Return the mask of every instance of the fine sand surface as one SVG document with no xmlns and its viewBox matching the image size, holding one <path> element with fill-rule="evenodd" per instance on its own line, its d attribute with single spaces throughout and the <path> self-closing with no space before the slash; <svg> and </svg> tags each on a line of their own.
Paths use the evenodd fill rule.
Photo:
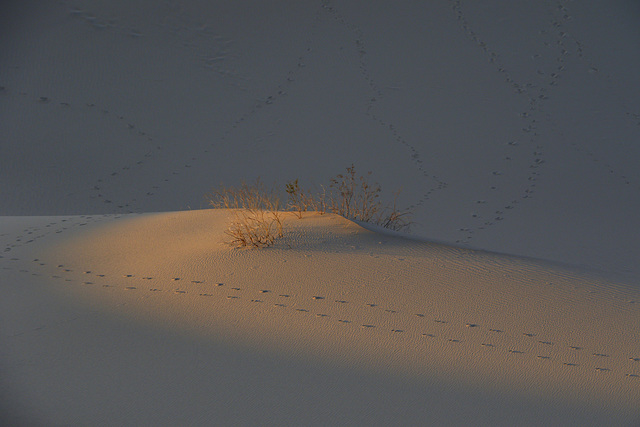
<svg viewBox="0 0 640 427">
<path fill-rule="evenodd" d="M 636 1 L 615 0 L 530 2 L 442 0 L 425 2 L 365 1 L 279 1 L 33 0 L 29 2 L 5 2 L 2 7 L 8 23 L 1 28 L 0 121 L 2 140 L 0 160 L 0 215 L 66 215 L 172 211 L 207 207 L 201 196 L 218 184 L 234 185 L 260 177 L 268 184 L 298 178 L 304 186 L 325 184 L 354 161 L 359 172 L 373 171 L 390 203 L 396 190 L 402 190 L 397 203 L 414 211 L 413 234 L 431 240 L 581 265 L 640 280 L 640 250 L 633 230 L 640 229 L 640 97 L 639 8 Z"/>
<path fill-rule="evenodd" d="M 8 402 L 18 402 L 16 417 L 31 416 L 47 425 L 179 425 L 280 425 L 284 424 L 347 425 L 429 424 L 556 425 L 631 425 L 639 420 L 640 358 L 636 325 L 640 312 L 640 293 L 633 287 L 546 262 L 451 247 L 373 232 L 335 215 L 308 214 L 300 220 L 289 213 L 284 224 L 288 235 L 272 248 L 261 250 L 232 249 L 222 240 L 232 214 L 224 209 L 185 212 L 114 217 L 14 219 L 13 236 L 3 231 L 3 240 L 15 239 L 11 259 L 2 258 L 11 303 L 3 306 L 5 339 L 12 344 L 4 353 L 11 366 L 4 383 L 11 384 Z"/>
<path fill-rule="evenodd" d="M 451 425 L 640 426 L 640 141 L 640 8 L 636 1 L 397 1 L 33 0 L 0 3 L 0 426 L 239 425 Z M 238 250 L 223 243 L 231 212 L 209 209 L 202 196 L 220 183 L 232 186 L 261 177 L 268 184 L 299 178 L 304 188 L 323 185 L 351 164 L 383 185 L 382 201 L 391 202 L 399 188 L 398 207 L 412 210 L 414 223 L 409 235 L 392 234 L 333 215 L 287 216 L 285 239 L 265 250 Z"/>
</svg>

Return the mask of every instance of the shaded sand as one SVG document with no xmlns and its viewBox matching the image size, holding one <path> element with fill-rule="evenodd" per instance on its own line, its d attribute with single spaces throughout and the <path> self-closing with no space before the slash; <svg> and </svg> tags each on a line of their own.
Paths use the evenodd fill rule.
<svg viewBox="0 0 640 427">
<path fill-rule="evenodd" d="M 453 0 L 436 2 L 334 2 L 195 1 L 113 0 L 63 0 L 52 2 L 6 2 L 0 85 L 0 126 L 3 130 L 0 170 L 0 215 L 66 215 L 177 211 L 207 206 L 201 197 L 217 184 L 235 185 L 261 177 L 268 184 L 298 178 L 304 187 L 326 183 L 354 161 L 359 172 L 372 171 L 385 190 L 385 202 L 393 202 L 393 191 L 402 189 L 397 206 L 414 210 L 414 235 L 460 245 L 599 268 L 640 279 L 640 248 L 632 231 L 640 228 L 640 111 L 638 6 L 629 1 L 518 2 Z"/>
<path fill-rule="evenodd" d="M 236 250 L 221 242 L 231 214 L 223 209 L 173 213 L 149 214 L 107 222 L 71 237 L 60 238 L 37 256 L 48 264 L 42 267 L 59 296 L 86 309 L 134 322 L 135 327 L 147 327 L 210 342 L 232 343 L 255 355 L 276 355 L 284 359 L 389 377 L 422 385 L 423 390 L 453 389 L 517 400 L 502 407 L 506 414 L 545 403 L 562 408 L 564 419 L 550 410 L 551 420 L 577 420 L 586 413 L 595 420 L 606 415 L 619 422 L 637 417 L 640 400 L 640 349 L 638 345 L 639 292 L 633 287 L 544 262 L 423 242 L 369 231 L 336 215 L 307 214 L 301 221 L 291 215 L 286 221 L 287 236 L 274 247 L 263 250 Z M 523 419 L 535 423 L 543 415 L 529 415 Z"/>
<path fill-rule="evenodd" d="M 0 374 L 0 426 L 103 425 L 560 425 L 640 425 L 638 390 L 640 248 L 635 231 L 640 229 L 640 111 L 638 5 L 633 2 L 521 2 L 452 0 L 439 2 L 267 2 L 254 0 L 189 2 L 63 0 L 3 3 L 0 91 Z M 413 210 L 415 237 L 570 264 L 578 268 L 379 235 L 332 216 L 291 221 L 292 236 L 267 251 L 237 251 L 220 244 L 228 214 L 220 211 L 130 215 L 134 213 L 177 211 L 207 206 L 201 197 L 220 182 L 231 186 L 260 177 L 268 183 L 298 178 L 305 187 L 325 183 L 354 161 L 359 172 L 373 171 L 391 203 L 394 189 L 402 189 L 397 206 Z"/>
</svg>

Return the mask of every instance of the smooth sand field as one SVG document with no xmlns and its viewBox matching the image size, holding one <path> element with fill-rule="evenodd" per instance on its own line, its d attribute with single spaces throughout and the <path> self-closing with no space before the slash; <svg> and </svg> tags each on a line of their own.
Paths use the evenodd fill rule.
<svg viewBox="0 0 640 427">
<path fill-rule="evenodd" d="M 417 2 L 109 1 L 12 2 L 0 7 L 0 130 L 0 424 L 10 426 L 269 425 L 640 426 L 640 174 L 640 110 L 638 8 L 633 2 L 482 2 L 460 1 Z M 414 213 L 410 233 L 391 232 L 329 213 L 283 214 L 285 236 L 267 249 L 238 249 L 225 243 L 234 212 L 209 208 L 203 196 L 220 184 L 233 186 L 259 178 L 282 189 L 287 180 L 298 178 L 305 188 L 320 188 L 351 164 L 382 186 L 381 201 L 394 202 Z"/>
</svg>

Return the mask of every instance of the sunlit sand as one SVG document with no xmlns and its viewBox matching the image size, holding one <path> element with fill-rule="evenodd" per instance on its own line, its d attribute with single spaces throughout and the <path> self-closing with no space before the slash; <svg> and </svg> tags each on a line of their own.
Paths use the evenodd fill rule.
<svg viewBox="0 0 640 427">
<path fill-rule="evenodd" d="M 640 248 L 639 104 L 637 6 L 598 1 L 593 4 L 477 1 L 348 3 L 90 1 L 4 6 L 0 117 L 2 132 L 0 151 L 0 426 L 350 425 L 631 426 L 640 424 Z M 267 249 L 238 248 L 228 244 L 232 210 L 210 208 L 202 196 L 218 184 L 234 185 L 260 177 L 281 187 L 289 178 L 318 189 L 351 163 L 383 186 L 382 201 L 393 202 L 414 213 L 410 233 L 393 232 L 331 214 L 282 212 L 284 236 Z"/>
</svg>

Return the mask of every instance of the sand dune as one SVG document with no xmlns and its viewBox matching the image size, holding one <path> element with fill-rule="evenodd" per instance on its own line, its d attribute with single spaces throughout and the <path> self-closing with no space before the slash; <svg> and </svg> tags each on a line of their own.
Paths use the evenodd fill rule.
<svg viewBox="0 0 640 427">
<path fill-rule="evenodd" d="M 444 389 L 459 397 L 469 393 L 469 408 L 500 402 L 511 409 L 501 416 L 476 408 L 479 422 L 509 424 L 527 412 L 525 424 L 590 420 L 594 425 L 608 417 L 622 424 L 634 420 L 640 398 L 640 362 L 636 332 L 640 295 L 633 287 L 546 262 L 422 242 L 369 231 L 339 216 L 310 214 L 299 220 L 290 214 L 285 223 L 287 234 L 275 247 L 264 250 L 234 250 L 222 241 L 231 213 L 222 209 L 111 218 L 101 217 L 42 220 L 57 223 L 50 232 L 44 225 L 31 229 L 35 247 L 26 252 L 37 259 L 6 261 L 10 274 L 35 275 L 41 284 L 31 286 L 44 292 L 45 317 L 56 317 L 57 322 L 30 320 L 32 328 L 18 322 L 9 326 L 13 341 L 32 350 L 49 347 L 34 336 L 47 329 L 63 334 L 54 345 L 86 355 L 92 369 L 64 382 L 81 387 L 106 361 L 130 350 L 111 348 L 108 354 L 95 355 L 74 333 L 63 333 L 69 323 L 105 318 L 167 337 L 160 354 L 129 361 L 132 370 L 142 369 L 154 356 L 163 361 L 174 337 L 187 337 L 194 342 L 184 345 L 177 354 L 209 354 L 213 359 L 198 362 L 198 374 L 215 383 L 219 365 L 205 342 L 239 350 L 247 357 L 276 358 L 368 376 L 391 378 L 421 387 L 426 393 L 413 396 L 419 408 L 403 406 L 408 420 L 418 420 L 442 406 L 441 400 L 423 400 L 433 392 Z M 286 416 L 255 401 L 223 401 L 227 410 Z M 55 390 L 61 370 L 75 371 L 58 359 L 35 368 Z M 220 412 L 220 402 L 210 402 L 211 407 L 201 410 L 223 424 L 236 422 Z M 163 366 L 162 373 L 188 389 L 179 366 Z M 233 371 L 249 389 L 252 381 L 246 367 Z M 62 421 L 69 411 L 67 404 L 46 414 Z M 73 390 L 57 390 L 53 401 L 72 399 Z M 156 373 L 146 377 L 147 387 L 164 383 Z M 95 392 L 89 392 L 78 400 L 95 406 Z M 109 322 L 89 328 L 96 334 L 106 334 Z M 335 408 L 337 395 L 321 398 L 323 404 Z M 317 399 L 315 392 L 299 391 L 298 399 Z M 551 405 L 548 414 L 534 414 L 539 405 Z M 341 408 L 344 419 L 356 422 L 350 409 Z M 32 398 L 39 393 L 27 386 L 25 392 Z M 297 372 L 288 381 L 302 381 Z M 372 412 L 391 410 L 383 405 Z M 280 394 L 267 388 L 259 392 Z M 320 411 L 318 420 L 329 420 Z M 104 410 L 113 418 L 113 408 Z M 115 393 L 107 387 L 102 393 Z M 455 410 L 455 399 L 448 404 Z"/>
<path fill-rule="evenodd" d="M 552 2 L 447 0 L 438 2 L 278 1 L 63 1 L 3 2 L 0 59 L 0 337 L 0 424 L 13 426 L 90 425 L 640 425 L 640 248 L 634 231 L 640 228 L 640 149 L 640 102 L 637 5 L 624 1 Z M 412 209 L 414 224 L 410 235 L 392 234 L 332 215 L 287 218 L 287 236 L 267 251 L 239 251 L 222 243 L 230 212 L 208 209 L 202 196 L 218 184 L 234 185 L 260 177 L 268 183 L 298 178 L 305 187 L 321 185 L 353 163 L 383 185 L 382 201 L 390 203 L 399 188 L 398 207 Z"/>
<path fill-rule="evenodd" d="M 639 228 L 640 191 L 637 168 L 640 107 L 636 75 L 640 60 L 636 48 L 638 11 L 629 3 L 598 0 L 591 5 L 560 1 L 548 4 L 448 1 L 400 5 L 385 0 L 373 6 L 352 2 L 236 2 L 158 2 L 147 0 L 105 3 L 86 0 L 43 4 L 36 8 L 17 2 L 7 10 L 14 17 L 0 59 L 6 65 L 0 85 L 0 115 L 5 131 L 0 167 L 3 175 L 1 215 L 64 215 L 175 211 L 203 207 L 202 195 L 221 182 L 230 185 L 261 176 L 266 183 L 298 178 L 306 185 L 322 185 L 354 161 L 361 172 L 373 171 L 391 202 L 394 191 L 401 189 L 400 206 L 414 208 L 415 235 L 454 244 L 589 266 L 639 278 L 637 243 L 630 230 Z"/>
<path fill-rule="evenodd" d="M 88 288 L 81 293 L 91 301 L 114 297 L 127 303 L 129 316 L 159 320 L 187 328 L 248 341 L 248 346 L 263 345 L 280 351 L 310 354 L 364 367 L 404 372 L 411 377 L 437 374 L 478 385 L 490 382 L 543 396 L 553 390 L 565 398 L 603 400 L 635 410 L 640 397 L 636 326 L 640 313 L 640 293 L 632 288 L 539 262 L 412 241 L 371 233 L 339 216 L 313 214 L 300 220 L 287 218 L 292 235 L 268 251 L 231 250 L 219 241 L 230 220 L 227 211 L 198 211 L 147 216 L 113 224 L 54 248 L 43 258 L 60 267 L 49 271 Z M 131 293 L 109 292 L 111 287 Z M 184 304 L 175 298 L 185 296 Z"/>
</svg>

